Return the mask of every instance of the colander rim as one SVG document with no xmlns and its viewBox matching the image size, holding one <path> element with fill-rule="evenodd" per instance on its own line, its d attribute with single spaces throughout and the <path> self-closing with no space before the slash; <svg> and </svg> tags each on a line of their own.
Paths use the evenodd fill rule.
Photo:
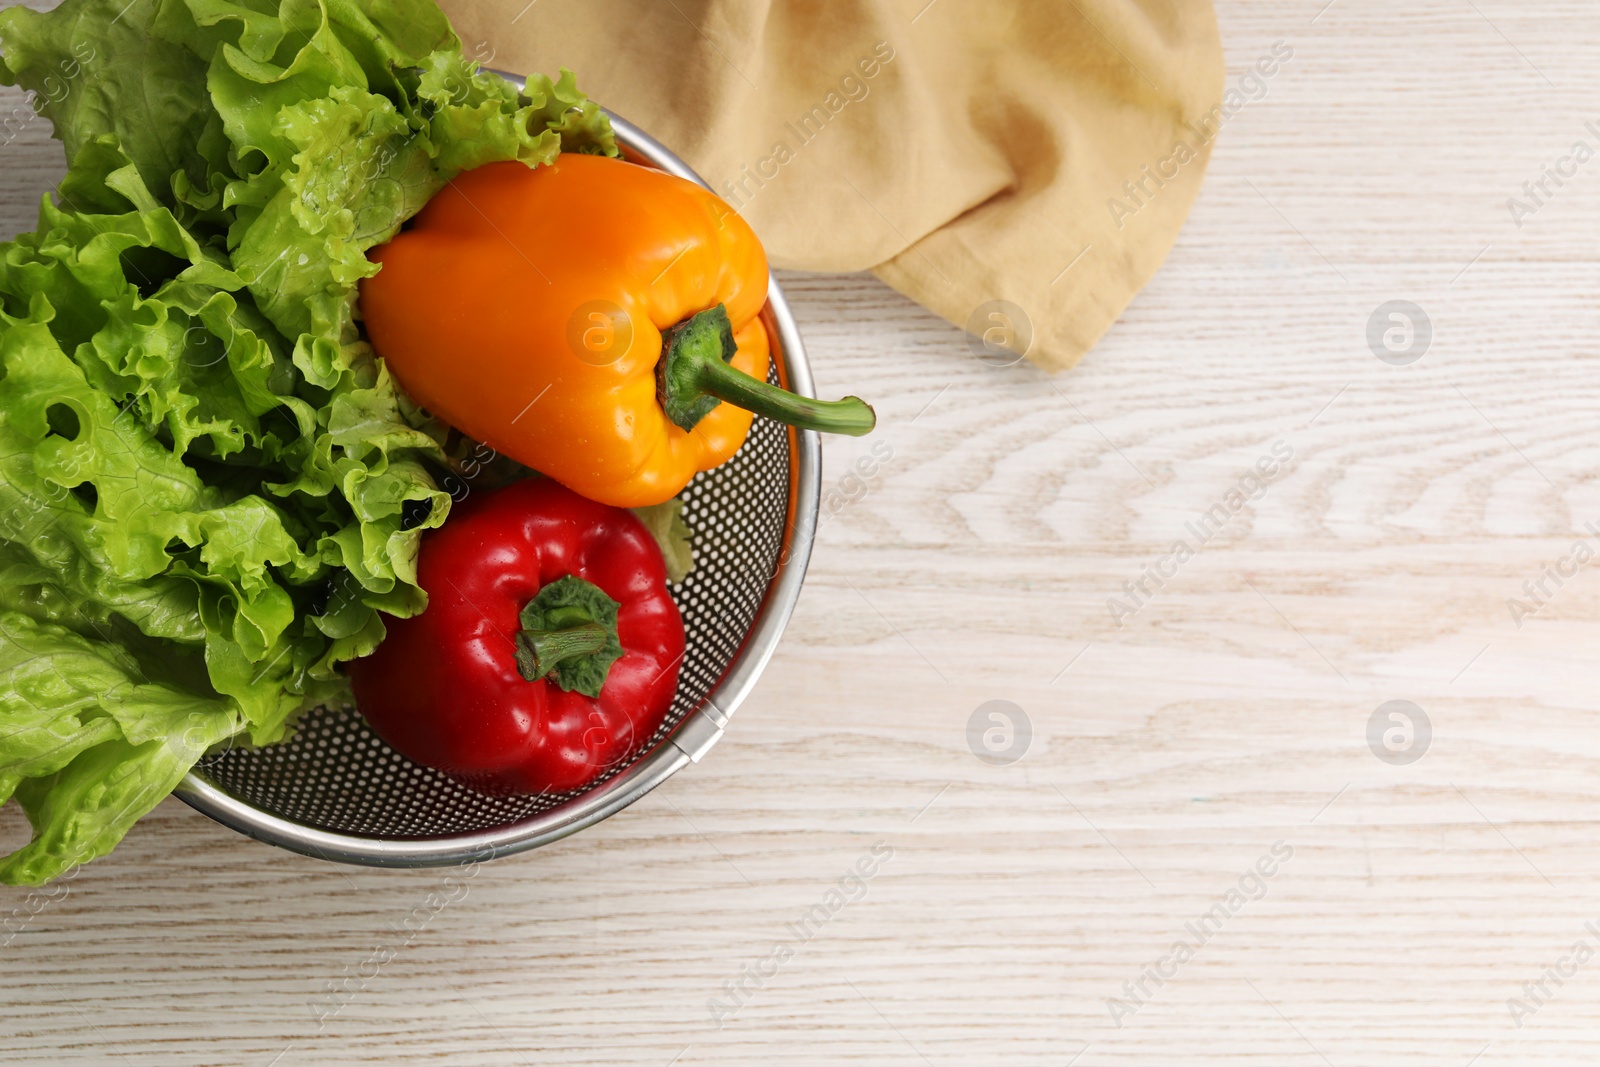
<svg viewBox="0 0 1600 1067">
<path fill-rule="evenodd" d="M 691 762 L 698 763 L 716 743 L 771 658 L 797 602 L 808 564 L 820 508 L 820 442 L 815 432 L 790 430 L 790 511 L 778 560 L 762 603 L 741 646 L 717 684 L 654 750 L 604 785 L 549 810 L 495 828 L 448 835 L 385 838 L 328 831 L 294 822 L 233 796 L 193 769 L 173 792 L 177 797 L 212 819 L 251 838 L 305 855 L 355 865 L 405 868 L 460 865 L 537 848 L 587 828 L 634 803 Z M 774 362 L 784 386 L 801 395 L 815 396 L 814 383 L 799 332 L 778 281 L 769 271 L 767 314 L 769 326 L 775 329 Z M 632 123 L 605 108 L 624 154 L 710 188 L 684 161 Z M 523 78 L 497 71 L 521 90 Z"/>
</svg>

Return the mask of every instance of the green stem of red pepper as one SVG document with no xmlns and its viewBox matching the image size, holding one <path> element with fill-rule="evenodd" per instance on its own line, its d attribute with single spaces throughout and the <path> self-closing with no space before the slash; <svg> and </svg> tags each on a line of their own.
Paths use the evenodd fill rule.
<svg viewBox="0 0 1600 1067">
<path fill-rule="evenodd" d="M 657 368 L 657 396 L 671 422 L 689 431 L 721 401 L 795 427 L 856 436 L 868 433 L 875 427 L 875 413 L 867 403 L 853 396 L 836 401 L 822 401 L 800 396 L 762 381 L 728 365 L 736 351 L 732 328 L 724 306 L 720 304 L 682 321 L 664 336 L 663 354 Z"/>
<path fill-rule="evenodd" d="M 538 681 L 555 669 L 561 662 L 579 656 L 591 655 L 605 647 L 608 631 L 602 626 L 593 622 L 580 622 L 563 629 L 551 630 L 522 630 L 518 635 L 518 671 L 530 681 Z"/>
<path fill-rule="evenodd" d="M 592 583 L 570 574 L 545 586 L 522 610 L 520 617 L 521 628 L 516 637 L 516 660 L 519 673 L 530 682 L 548 677 L 563 690 L 580 692 L 591 698 L 598 697 L 612 665 L 623 654 L 617 630 L 618 604 Z"/>
</svg>

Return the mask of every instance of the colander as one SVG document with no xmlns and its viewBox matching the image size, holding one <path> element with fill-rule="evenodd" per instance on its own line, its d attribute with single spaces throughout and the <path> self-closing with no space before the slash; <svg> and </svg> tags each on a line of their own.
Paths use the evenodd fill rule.
<svg viewBox="0 0 1600 1067">
<path fill-rule="evenodd" d="M 695 567 L 686 580 L 671 589 L 686 626 L 687 646 L 675 699 L 663 725 L 642 752 L 582 791 L 535 797 L 487 798 L 405 758 L 384 744 L 353 709 L 322 709 L 305 714 L 294 737 L 280 746 L 223 751 L 200 761 L 175 794 L 216 821 L 260 841 L 328 860 L 387 868 L 455 865 L 535 848 L 589 827 L 637 800 L 690 762 L 699 762 L 716 743 L 771 656 L 797 601 L 816 528 L 820 494 L 820 450 L 817 436 L 757 417 L 747 442 L 728 463 L 695 477 L 684 492 L 685 517 L 694 533 Z M 763 317 L 773 342 L 770 381 L 808 397 L 814 395 L 812 378 L 795 324 L 776 280 L 771 278 Z M 705 184 L 683 161 L 630 123 L 608 112 L 626 158 Z"/>
</svg>

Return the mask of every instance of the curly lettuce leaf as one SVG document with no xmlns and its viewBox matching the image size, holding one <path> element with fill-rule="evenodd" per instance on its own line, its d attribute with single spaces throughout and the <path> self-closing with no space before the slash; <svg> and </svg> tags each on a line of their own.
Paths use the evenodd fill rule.
<svg viewBox="0 0 1600 1067">
<path fill-rule="evenodd" d="M 691 529 L 683 517 L 684 503 L 680 496 L 655 505 L 630 509 L 640 520 L 655 541 L 662 554 L 668 578 L 673 583 L 683 582 L 693 568 L 694 560 Z"/>
<path fill-rule="evenodd" d="M 104 135 L 118 139 L 150 189 L 164 190 L 175 173 L 188 172 L 197 165 L 193 148 L 211 110 L 204 91 L 206 64 L 199 55 L 170 45 L 149 32 L 150 17 L 164 0 L 148 0 L 130 7 L 125 0 L 81 0 L 44 13 L 16 6 L 0 12 L 0 39 L 5 42 L 0 68 L 0 82 L 31 90 L 39 112 L 49 118 L 70 159 L 75 159 L 86 145 Z"/>
</svg>

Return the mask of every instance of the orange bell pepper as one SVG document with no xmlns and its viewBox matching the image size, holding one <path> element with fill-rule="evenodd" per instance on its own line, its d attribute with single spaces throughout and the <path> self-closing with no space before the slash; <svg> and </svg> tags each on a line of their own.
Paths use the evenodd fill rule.
<svg viewBox="0 0 1600 1067">
<path fill-rule="evenodd" d="M 656 170 L 605 157 L 564 153 L 552 164 L 531 169 L 516 161 L 491 164 L 460 175 L 431 200 L 404 231 L 372 254 L 382 269 L 361 286 L 361 307 L 369 337 L 401 386 L 418 404 L 464 433 L 596 501 L 617 506 L 646 506 L 670 499 L 696 474 L 729 459 L 746 439 L 754 412 L 797 426 L 853 434 L 871 431 L 872 409 L 856 397 L 832 402 L 812 401 L 768 384 L 769 340 L 759 314 L 767 300 L 766 254 L 749 226 L 721 200 L 696 184 Z"/>
</svg>

